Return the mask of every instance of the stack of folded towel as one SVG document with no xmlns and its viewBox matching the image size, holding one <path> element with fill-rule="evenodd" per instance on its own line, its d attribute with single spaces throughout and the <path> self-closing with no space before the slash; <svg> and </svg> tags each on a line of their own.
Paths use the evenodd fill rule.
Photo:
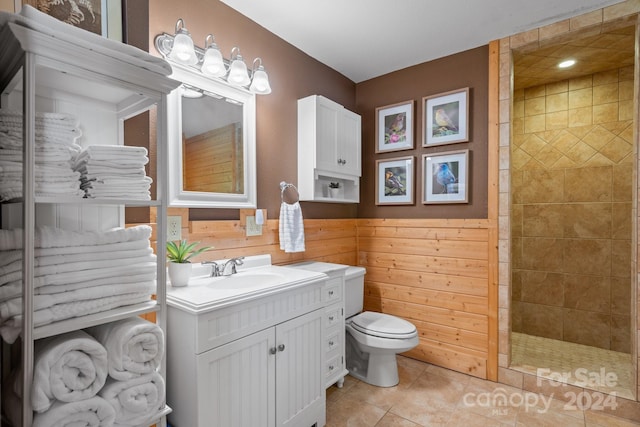
<svg viewBox="0 0 640 427">
<path fill-rule="evenodd" d="M 36 113 L 35 122 L 35 192 L 37 196 L 69 196 L 82 197 L 83 193 L 79 186 L 79 174 L 71 169 L 71 159 L 76 156 L 81 147 L 74 142 L 81 134 L 76 118 L 67 114 L 55 113 Z M 0 201 L 4 201 L 21 198 L 23 186 L 22 168 L 23 164 L 23 127 L 22 114 L 14 111 L 0 110 Z"/>
<path fill-rule="evenodd" d="M 86 193 L 86 197 L 95 198 L 126 198 L 140 200 L 150 200 L 150 186 L 152 182 L 151 178 L 146 175 L 145 166 L 149 161 L 146 148 L 120 145 L 105 145 L 103 146 L 90 146 L 81 151 L 74 159 L 73 169 L 81 174 L 81 187 Z"/>
<path fill-rule="evenodd" d="M 34 269 L 34 325 L 39 326 L 57 321 L 104 311 L 118 307 L 149 301 L 156 288 L 156 257 L 150 246 L 151 227 L 146 225 L 127 228 L 119 228 L 102 232 L 75 232 L 49 227 L 37 228 L 34 243 L 35 250 Z M 20 333 L 22 321 L 22 229 L 0 230 L 0 334 L 5 341 L 12 343 Z"/>
<path fill-rule="evenodd" d="M 165 383 L 158 371 L 164 355 L 164 335 L 159 326 L 138 317 L 125 319 L 36 341 L 34 351 L 34 376 L 30 392 L 32 408 L 35 412 L 33 426 L 64 426 L 69 425 L 114 426 L 135 426 L 150 425 L 165 406 Z M 14 425 L 20 425 L 22 386 L 21 373 L 18 368 L 3 385 L 3 406 Z"/>
<path fill-rule="evenodd" d="M 33 380 L 30 392 L 32 406 L 34 411 L 33 426 L 91 425 L 100 426 L 112 426 L 116 416 L 114 407 L 98 394 L 106 382 L 108 369 L 107 352 L 103 346 L 86 332 L 79 330 L 35 341 L 34 352 Z M 21 425 L 21 398 L 23 394 L 20 367 L 3 384 L 3 406 L 6 410 L 6 415 L 15 426 Z"/>
<path fill-rule="evenodd" d="M 164 335 L 159 326 L 140 318 L 135 317 L 90 328 L 86 331 L 106 348 L 108 361 L 108 376 L 105 385 L 98 394 L 115 408 L 115 426 L 130 426 L 149 425 L 164 406 L 165 398 L 165 383 L 158 371 L 164 354 Z"/>
</svg>

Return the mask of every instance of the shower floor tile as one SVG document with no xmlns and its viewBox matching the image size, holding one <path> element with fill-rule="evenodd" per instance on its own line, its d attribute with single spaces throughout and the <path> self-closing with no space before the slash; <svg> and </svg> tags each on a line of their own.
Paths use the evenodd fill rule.
<svg viewBox="0 0 640 427">
<path fill-rule="evenodd" d="M 624 353 L 546 338 L 513 332 L 511 336 L 512 360 L 510 368 L 519 371 L 605 393 L 611 394 L 633 400 L 633 368 L 631 355 Z"/>
</svg>

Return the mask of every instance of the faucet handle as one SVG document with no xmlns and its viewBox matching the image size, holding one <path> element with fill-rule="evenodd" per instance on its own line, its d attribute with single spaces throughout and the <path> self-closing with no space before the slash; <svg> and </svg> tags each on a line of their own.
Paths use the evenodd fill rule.
<svg viewBox="0 0 640 427">
<path fill-rule="evenodd" d="M 201 265 L 211 265 L 212 269 L 210 275 L 210 277 L 216 277 L 220 276 L 220 266 L 217 262 L 213 261 L 205 261 L 201 262 Z"/>
</svg>

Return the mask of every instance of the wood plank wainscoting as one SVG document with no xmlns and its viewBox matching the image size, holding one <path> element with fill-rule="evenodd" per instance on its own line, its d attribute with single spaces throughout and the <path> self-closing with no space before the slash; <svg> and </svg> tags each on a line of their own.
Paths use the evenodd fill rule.
<svg viewBox="0 0 640 427">
<path fill-rule="evenodd" d="M 305 260 L 313 260 L 363 266 L 368 270 L 365 279 L 365 309 L 393 314 L 408 319 L 417 326 L 420 337 L 420 345 L 405 355 L 424 361 L 481 378 L 491 378 L 491 358 L 490 345 L 492 321 L 490 315 L 491 299 L 490 282 L 489 219 L 305 219 L 306 252 L 288 254 L 279 249 L 278 220 L 267 220 L 262 236 L 246 237 L 244 228 L 239 220 L 211 221 L 188 221 L 187 210 L 170 208 L 169 215 L 182 215 L 182 237 L 216 248 L 199 256 L 196 261 L 228 258 L 243 255 L 271 254 L 273 263 L 282 265 Z"/>
</svg>

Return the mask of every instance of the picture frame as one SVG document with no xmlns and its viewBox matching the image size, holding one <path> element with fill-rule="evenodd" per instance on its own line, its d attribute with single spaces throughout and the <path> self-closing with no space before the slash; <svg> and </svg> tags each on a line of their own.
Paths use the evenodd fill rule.
<svg viewBox="0 0 640 427">
<path fill-rule="evenodd" d="M 109 0 L 87 0 L 83 2 L 74 2 L 67 0 L 29 0 L 27 3 L 32 5 L 40 11 L 56 18 L 61 21 L 86 30 L 102 36 L 107 37 L 108 33 L 107 17 L 109 13 L 108 6 Z"/>
<path fill-rule="evenodd" d="M 422 147 L 457 143 L 469 141 L 469 87 L 452 91 L 424 97 L 422 98 L 423 114 L 423 138 Z"/>
<path fill-rule="evenodd" d="M 424 154 L 422 158 L 422 166 L 423 204 L 468 203 L 469 177 L 469 150 L 448 151 L 447 152 Z"/>
<path fill-rule="evenodd" d="M 376 108 L 375 130 L 376 136 L 376 153 L 380 153 L 414 149 L 414 100 L 410 100 L 394 104 Z"/>
<path fill-rule="evenodd" d="M 414 181 L 415 175 L 414 160 L 414 156 L 401 157 L 380 160 L 376 160 L 376 205 L 407 205 L 414 204 Z"/>
</svg>

